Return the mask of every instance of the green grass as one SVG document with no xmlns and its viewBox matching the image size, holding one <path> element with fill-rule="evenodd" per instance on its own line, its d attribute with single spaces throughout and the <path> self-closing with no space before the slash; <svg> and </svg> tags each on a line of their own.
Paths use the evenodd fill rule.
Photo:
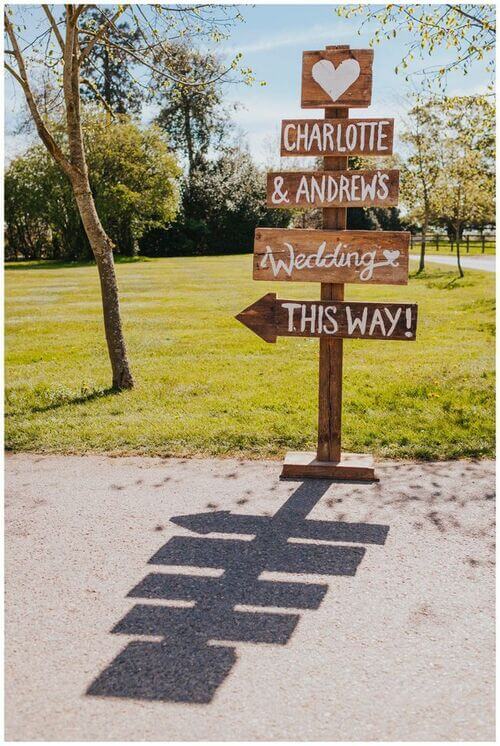
<svg viewBox="0 0 500 746">
<path fill-rule="evenodd" d="M 47 452 L 109 452 L 114 453 L 243 455 L 249 457 L 279 457 L 288 449 L 314 449 L 316 440 L 318 359 L 318 340 L 281 338 L 276 345 L 264 343 L 232 317 L 267 291 L 276 291 L 281 297 L 318 298 L 318 285 L 253 282 L 251 275 L 252 256 L 159 259 L 118 265 L 124 325 L 137 388 L 120 394 L 109 391 L 110 374 L 103 332 L 95 266 L 8 266 L 6 273 L 6 442 L 8 449 Z M 344 345 L 343 447 L 347 450 L 373 453 L 378 456 L 427 459 L 490 456 L 494 454 L 494 275 L 467 270 L 464 280 L 455 282 L 456 272 L 433 265 L 423 277 L 411 279 L 409 286 L 346 286 L 347 299 L 416 301 L 420 305 L 417 342 L 348 340 Z"/>
</svg>

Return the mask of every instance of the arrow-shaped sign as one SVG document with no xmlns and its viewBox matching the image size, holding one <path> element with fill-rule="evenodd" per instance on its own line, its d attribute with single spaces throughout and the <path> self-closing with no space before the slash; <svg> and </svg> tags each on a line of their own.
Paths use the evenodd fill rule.
<svg viewBox="0 0 500 746">
<path fill-rule="evenodd" d="M 417 305 L 405 303 L 376 303 L 325 301 L 306 301 L 277 299 L 275 293 L 268 293 L 235 317 L 267 342 L 276 342 L 277 336 L 383 339 L 414 341 L 416 336 Z"/>
<path fill-rule="evenodd" d="M 220 533 L 248 535 L 256 535 L 271 528 L 282 536 L 314 540 L 384 544 L 388 531 L 388 527 L 383 525 L 350 523 L 300 519 L 299 521 L 284 518 L 279 520 L 272 517 L 237 514 L 232 514 L 228 511 L 217 511 L 195 514 L 184 515 L 171 518 L 172 522 L 199 534 Z"/>
</svg>

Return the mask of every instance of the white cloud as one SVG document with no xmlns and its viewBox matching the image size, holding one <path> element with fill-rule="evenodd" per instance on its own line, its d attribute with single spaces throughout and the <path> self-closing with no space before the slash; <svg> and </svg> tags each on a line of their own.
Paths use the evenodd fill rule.
<svg viewBox="0 0 500 746">
<path fill-rule="evenodd" d="M 317 46 L 317 43 L 322 40 L 331 40 L 332 36 L 332 28 L 323 24 L 319 24 L 299 32 L 287 32 L 280 34 L 273 33 L 272 35 L 265 36 L 254 42 L 244 43 L 238 46 L 229 46 L 224 48 L 223 52 L 229 55 L 234 55 L 239 52 L 244 53 L 249 53 L 267 51 L 272 51 L 277 48 L 286 46 L 306 44 L 310 42 Z M 348 29 L 336 30 L 335 35 L 336 39 L 352 37 L 352 30 Z"/>
<path fill-rule="evenodd" d="M 32 134 L 13 134 L 9 133 L 4 135 L 4 165 L 6 166 L 17 156 L 23 153 L 32 145 L 38 142 L 36 135 Z"/>
</svg>

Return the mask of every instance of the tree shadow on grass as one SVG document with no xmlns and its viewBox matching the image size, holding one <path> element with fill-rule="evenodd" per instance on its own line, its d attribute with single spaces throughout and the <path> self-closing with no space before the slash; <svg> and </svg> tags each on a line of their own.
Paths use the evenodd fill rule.
<svg viewBox="0 0 500 746">
<path fill-rule="evenodd" d="M 57 401 L 41 406 L 30 407 L 29 410 L 32 413 L 41 413 L 55 410 L 67 406 L 82 404 L 121 393 L 121 390 L 113 387 L 109 387 L 104 389 L 100 388 L 91 390 L 87 392 L 78 395 L 61 398 Z"/>
<path fill-rule="evenodd" d="M 113 634 L 154 638 L 130 642 L 92 683 L 86 695 L 208 705 L 237 662 L 236 648 L 227 642 L 284 645 L 290 640 L 300 619 L 299 609 L 318 609 L 329 587 L 325 583 L 262 579 L 263 572 L 341 576 L 353 577 L 367 549 L 352 544 L 384 544 L 390 527 L 384 525 L 307 520 L 307 515 L 332 484 L 326 480 L 314 480 L 301 484 L 274 516 L 232 514 L 228 510 L 173 517 L 172 521 L 198 535 L 173 536 L 148 562 L 171 570 L 150 573 L 128 593 L 129 597 L 154 601 L 136 604 L 112 629 Z M 251 539 L 207 537 L 211 534 L 248 535 Z M 178 572 L 178 566 L 199 569 L 194 572 Z M 282 608 L 293 609 L 293 613 L 275 611 Z M 208 570 L 212 574 L 200 574 L 200 569 Z"/>
</svg>

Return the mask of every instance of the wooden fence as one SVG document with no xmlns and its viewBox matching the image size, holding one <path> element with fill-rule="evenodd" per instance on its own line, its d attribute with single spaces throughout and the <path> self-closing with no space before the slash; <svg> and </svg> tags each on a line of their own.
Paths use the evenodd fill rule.
<svg viewBox="0 0 500 746">
<path fill-rule="evenodd" d="M 470 234 L 464 235 L 460 243 L 461 252 L 469 253 L 472 251 L 480 251 L 480 253 L 495 251 L 496 241 L 496 234 Z M 445 234 L 433 234 L 426 234 L 426 250 L 433 251 L 454 252 L 456 249 L 456 243 Z M 419 251 L 422 240 L 422 234 L 411 235 L 410 248 L 414 251 Z"/>
</svg>

